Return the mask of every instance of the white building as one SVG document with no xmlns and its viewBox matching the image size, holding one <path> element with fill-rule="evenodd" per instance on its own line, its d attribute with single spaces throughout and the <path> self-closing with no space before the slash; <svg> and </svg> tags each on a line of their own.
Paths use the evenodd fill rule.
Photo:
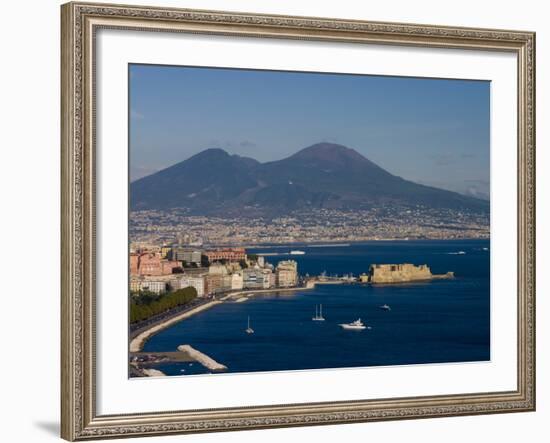
<svg viewBox="0 0 550 443">
<path fill-rule="evenodd" d="M 220 275 L 227 275 L 228 273 L 227 269 L 225 265 L 215 263 L 215 264 L 210 265 L 209 270 L 209 274 Z"/>
<path fill-rule="evenodd" d="M 190 276 L 183 274 L 179 277 L 171 280 L 171 286 L 173 290 L 183 289 L 189 287 L 193 287 L 196 289 L 198 298 L 205 295 L 205 282 L 204 277 L 200 276 Z"/>
<path fill-rule="evenodd" d="M 272 277 L 271 277 L 273 274 L 271 270 L 269 269 L 262 269 L 263 281 L 263 287 L 264 289 L 268 289 L 273 286 L 272 283 Z"/>
<path fill-rule="evenodd" d="M 242 272 L 236 272 L 231 275 L 231 289 L 234 290 L 242 290 L 243 288 L 244 283 L 243 274 Z"/>
<path fill-rule="evenodd" d="M 160 278 L 153 278 L 139 277 L 137 278 L 131 278 L 130 283 L 130 291 L 135 292 L 148 291 L 157 294 L 162 294 L 166 292 L 167 288 L 167 280 Z"/>
<path fill-rule="evenodd" d="M 297 266 L 297 262 L 293 260 L 288 260 L 279 262 L 276 269 L 277 279 L 277 285 L 280 287 L 292 287 L 297 285 L 298 281 Z"/>
<path fill-rule="evenodd" d="M 263 289 L 263 275 L 261 269 L 252 268 L 248 268 L 243 270 L 243 287 L 249 289 Z"/>
</svg>

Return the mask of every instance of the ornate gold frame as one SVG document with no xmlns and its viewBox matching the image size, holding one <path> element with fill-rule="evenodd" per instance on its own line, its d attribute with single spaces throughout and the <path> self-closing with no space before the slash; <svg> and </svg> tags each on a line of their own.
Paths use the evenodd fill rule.
<svg viewBox="0 0 550 443">
<path fill-rule="evenodd" d="M 61 117 L 62 161 L 62 283 L 61 436 L 69 440 L 282 427 L 522 411 L 535 410 L 535 34 L 530 32 L 494 30 L 297 17 L 83 3 L 68 3 L 61 7 L 62 27 L 62 113 Z M 504 51 L 516 53 L 518 62 L 518 369 L 517 389 L 513 391 L 457 395 L 305 404 L 98 416 L 95 411 L 94 327 L 95 263 L 94 81 L 94 34 L 100 28 L 177 32 L 367 43 Z"/>
</svg>

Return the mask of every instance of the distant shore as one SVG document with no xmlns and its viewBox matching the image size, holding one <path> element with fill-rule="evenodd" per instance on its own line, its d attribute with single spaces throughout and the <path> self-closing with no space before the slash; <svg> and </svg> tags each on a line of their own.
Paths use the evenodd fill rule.
<svg viewBox="0 0 550 443">
<path fill-rule="evenodd" d="M 453 241 L 490 240 L 490 235 L 485 236 L 475 237 L 445 238 L 380 238 L 370 239 L 348 240 L 336 240 L 332 241 L 328 240 L 324 241 L 306 242 L 302 241 L 281 243 L 259 243 L 253 244 L 231 243 L 220 243 L 204 245 L 210 247 L 241 247 L 247 249 L 262 249 L 271 248 L 276 249 L 280 248 L 305 247 L 313 248 L 332 247 L 347 247 L 355 245 L 378 242 L 404 242 L 427 241 Z"/>
</svg>

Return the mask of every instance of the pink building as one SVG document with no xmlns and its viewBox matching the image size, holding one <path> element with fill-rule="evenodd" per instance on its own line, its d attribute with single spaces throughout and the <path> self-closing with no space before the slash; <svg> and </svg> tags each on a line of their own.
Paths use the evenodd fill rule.
<svg viewBox="0 0 550 443">
<path fill-rule="evenodd" d="M 244 248 L 224 248 L 226 249 L 213 250 L 205 252 L 205 254 L 208 258 L 210 262 L 218 261 L 220 260 L 235 261 L 246 260 L 246 252 Z"/>
<path fill-rule="evenodd" d="M 162 274 L 165 275 L 172 274 L 176 268 L 180 268 L 181 266 L 180 262 L 172 260 L 163 260 L 165 259 L 161 260 L 161 266 Z"/>
<path fill-rule="evenodd" d="M 139 254 L 137 253 L 131 253 L 130 256 L 130 275 L 138 275 L 139 265 Z"/>
<path fill-rule="evenodd" d="M 160 254 L 156 253 L 142 253 L 139 258 L 139 264 L 138 269 L 139 275 L 150 275 L 155 276 L 162 275 L 161 258 Z"/>
<path fill-rule="evenodd" d="M 162 258 L 160 253 L 145 252 L 141 253 L 130 253 L 130 275 L 151 276 L 156 276 L 172 274 L 174 269 L 181 266 L 180 262 L 176 261 L 168 260 Z"/>
</svg>

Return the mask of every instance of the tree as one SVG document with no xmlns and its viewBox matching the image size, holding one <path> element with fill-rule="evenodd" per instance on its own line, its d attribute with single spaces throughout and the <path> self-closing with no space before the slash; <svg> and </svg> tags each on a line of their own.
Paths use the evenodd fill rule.
<svg viewBox="0 0 550 443">
<path fill-rule="evenodd" d="M 188 288 L 179 289 L 171 293 L 158 296 L 157 295 L 155 300 L 151 295 L 152 293 L 146 294 L 144 299 L 143 295 L 138 299 L 133 299 L 130 304 L 130 322 L 133 323 L 141 321 L 179 306 L 185 305 L 193 300 L 197 297 L 197 292 L 195 288 L 191 287 L 186 287 Z M 147 303 L 143 302 L 147 299 Z"/>
</svg>

